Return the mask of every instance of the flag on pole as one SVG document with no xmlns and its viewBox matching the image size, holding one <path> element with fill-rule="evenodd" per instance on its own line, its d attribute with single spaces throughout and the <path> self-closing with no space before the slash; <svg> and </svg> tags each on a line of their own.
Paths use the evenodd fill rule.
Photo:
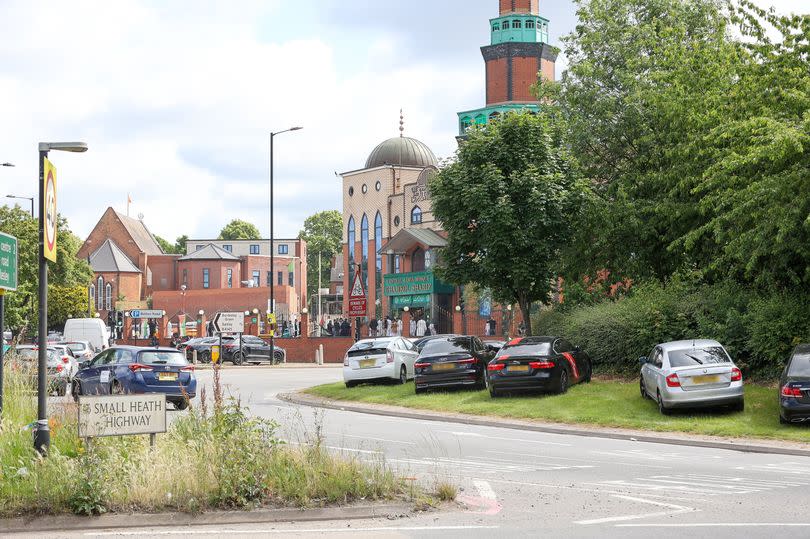
<svg viewBox="0 0 810 539">
<path fill-rule="evenodd" d="M 130 204 L 133 202 L 129 193 L 127 193 L 127 216 L 129 216 L 129 214 Z"/>
</svg>

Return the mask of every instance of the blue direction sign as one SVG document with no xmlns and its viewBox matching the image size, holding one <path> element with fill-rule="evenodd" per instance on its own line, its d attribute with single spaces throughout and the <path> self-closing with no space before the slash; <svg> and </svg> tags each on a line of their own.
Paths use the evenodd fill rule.
<svg viewBox="0 0 810 539">
<path fill-rule="evenodd" d="M 18 243 L 16 238 L 10 235 L 0 232 L 0 289 L 13 291 L 17 289 L 18 281 Z"/>
<path fill-rule="evenodd" d="M 132 318 L 163 318 L 163 310 L 133 310 L 129 312 L 128 316 Z"/>
</svg>

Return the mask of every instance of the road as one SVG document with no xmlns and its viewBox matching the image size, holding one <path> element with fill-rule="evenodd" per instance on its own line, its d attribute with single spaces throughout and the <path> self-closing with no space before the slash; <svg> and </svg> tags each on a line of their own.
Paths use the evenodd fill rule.
<svg viewBox="0 0 810 539">
<path fill-rule="evenodd" d="M 733 451 L 532 432 L 503 428 L 465 425 L 449 422 L 424 421 L 295 406 L 279 400 L 276 394 L 341 379 L 341 368 L 243 368 L 222 370 L 225 387 L 259 416 L 276 419 L 281 425 L 280 435 L 292 443 L 305 443 L 319 430 L 327 447 L 351 457 L 386 462 L 397 470 L 426 484 L 447 480 L 460 485 L 459 507 L 420 514 L 408 519 L 328 522 L 276 525 L 247 525 L 195 528 L 194 533 L 215 537 L 259 536 L 320 537 L 348 534 L 354 537 L 518 537 L 537 536 L 575 538 L 710 537 L 714 538 L 767 537 L 781 532 L 796 537 L 810 537 L 810 458 L 745 453 Z M 183 535 L 189 528 L 125 530 L 127 536 Z M 59 537 L 110 537 L 119 533 L 95 531 Z M 199 372 L 200 382 L 210 386 L 210 370 Z"/>
</svg>

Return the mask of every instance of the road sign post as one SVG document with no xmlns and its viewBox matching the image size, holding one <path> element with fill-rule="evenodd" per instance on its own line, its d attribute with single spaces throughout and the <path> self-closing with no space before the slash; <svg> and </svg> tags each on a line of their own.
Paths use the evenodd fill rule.
<svg viewBox="0 0 810 539">
<path fill-rule="evenodd" d="M 0 232 L 0 417 L 2 417 L 3 405 L 3 401 L 4 373 L 3 369 L 5 348 L 3 340 L 3 336 L 5 332 L 4 317 L 4 295 L 7 290 L 11 291 L 16 290 L 17 286 L 18 264 L 18 244 L 16 238 L 7 234 Z"/>
<path fill-rule="evenodd" d="M 216 314 L 212 321 L 214 330 L 217 333 L 244 333 L 244 312 L 221 312 Z"/>
<path fill-rule="evenodd" d="M 355 275 L 349 298 L 349 317 L 362 317 L 366 316 L 367 308 L 367 300 L 361 277 L 362 272 L 358 271 Z"/>
</svg>

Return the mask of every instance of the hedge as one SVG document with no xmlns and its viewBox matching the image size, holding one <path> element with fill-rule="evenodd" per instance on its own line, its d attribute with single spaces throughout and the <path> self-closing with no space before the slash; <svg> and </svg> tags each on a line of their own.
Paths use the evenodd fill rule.
<svg viewBox="0 0 810 539">
<path fill-rule="evenodd" d="M 778 377 L 792 348 L 800 342 L 810 342 L 810 297 L 806 292 L 761 294 L 733 284 L 710 285 L 676 280 L 666 284 L 648 283 L 636 286 L 629 296 L 585 306 L 561 306 L 541 311 L 534 320 L 535 334 L 565 335 L 591 355 L 596 372 L 626 375 L 638 374 L 638 358 L 649 353 L 655 344 L 672 340 L 706 338 L 715 339 L 723 344 L 747 376 L 765 379 Z"/>
</svg>

